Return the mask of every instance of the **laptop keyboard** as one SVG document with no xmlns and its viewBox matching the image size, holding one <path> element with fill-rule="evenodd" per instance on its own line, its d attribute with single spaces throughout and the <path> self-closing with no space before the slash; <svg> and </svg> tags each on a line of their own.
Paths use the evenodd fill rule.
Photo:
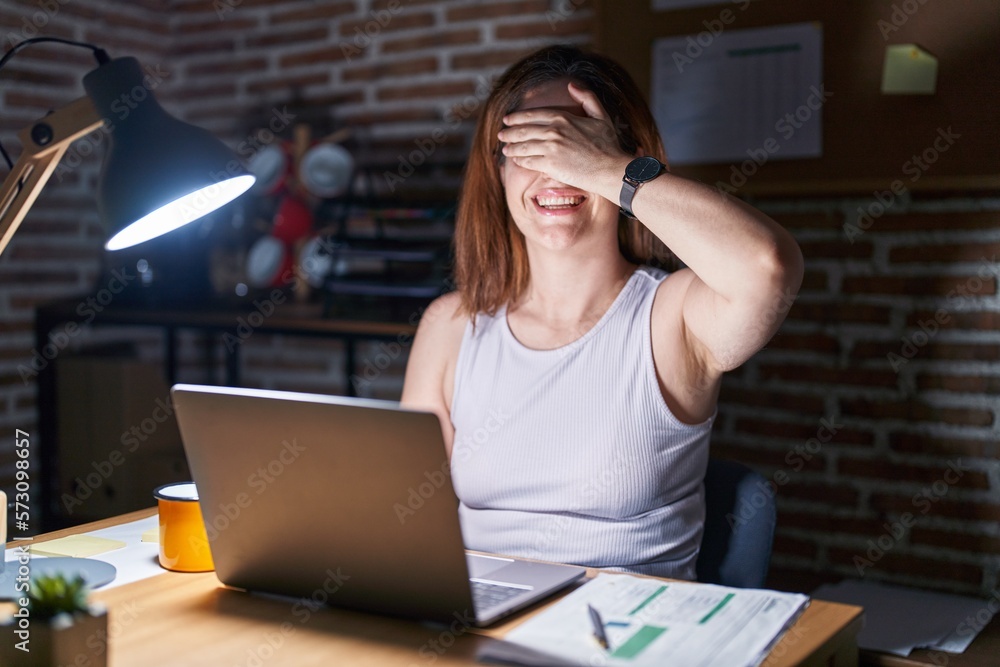
<svg viewBox="0 0 1000 667">
<path fill-rule="evenodd" d="M 470 581 L 474 606 L 477 613 L 487 613 L 493 608 L 507 601 L 516 596 L 526 592 L 528 589 L 484 582 L 472 580 Z"/>
</svg>

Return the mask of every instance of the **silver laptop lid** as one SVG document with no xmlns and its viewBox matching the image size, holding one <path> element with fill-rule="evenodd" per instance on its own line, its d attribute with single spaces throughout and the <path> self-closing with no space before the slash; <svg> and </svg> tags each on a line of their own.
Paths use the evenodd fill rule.
<svg viewBox="0 0 1000 667">
<path fill-rule="evenodd" d="M 327 601 L 333 605 L 442 621 L 473 612 L 467 569 L 454 492 L 438 419 L 435 414 L 403 409 L 393 402 L 286 392 L 176 384 L 171 391 L 188 461 L 199 495 L 218 578 L 228 586 Z"/>
</svg>

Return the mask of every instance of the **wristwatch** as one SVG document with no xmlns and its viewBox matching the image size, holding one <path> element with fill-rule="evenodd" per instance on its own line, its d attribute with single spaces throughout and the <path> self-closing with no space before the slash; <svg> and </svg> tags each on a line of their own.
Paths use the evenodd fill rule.
<svg viewBox="0 0 1000 667">
<path fill-rule="evenodd" d="M 643 156 L 633 160 L 627 165 L 620 194 L 620 212 L 632 219 L 636 219 L 631 207 L 633 199 L 638 188 L 642 185 L 656 178 L 665 172 L 665 165 L 655 158 L 650 156 Z"/>
</svg>

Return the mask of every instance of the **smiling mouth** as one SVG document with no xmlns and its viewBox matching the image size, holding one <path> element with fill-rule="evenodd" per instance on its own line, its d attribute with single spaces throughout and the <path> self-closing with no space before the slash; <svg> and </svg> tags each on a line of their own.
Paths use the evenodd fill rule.
<svg viewBox="0 0 1000 667">
<path fill-rule="evenodd" d="M 575 208 L 582 204 L 586 197 L 582 196 L 563 196 L 557 197 L 537 196 L 533 199 L 537 205 L 545 209 L 552 210 L 558 210 Z"/>
</svg>

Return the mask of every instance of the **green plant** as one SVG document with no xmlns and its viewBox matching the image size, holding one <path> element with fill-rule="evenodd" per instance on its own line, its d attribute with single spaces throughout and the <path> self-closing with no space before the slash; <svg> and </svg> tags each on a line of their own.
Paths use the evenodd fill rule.
<svg viewBox="0 0 1000 667">
<path fill-rule="evenodd" d="M 62 573 L 52 575 L 42 575 L 32 580 L 29 595 L 29 609 L 32 617 L 42 619 L 51 619 L 60 614 L 66 613 L 72 615 L 89 612 L 89 607 L 87 603 L 87 588 L 85 579 L 78 574 L 70 580 Z"/>
</svg>

